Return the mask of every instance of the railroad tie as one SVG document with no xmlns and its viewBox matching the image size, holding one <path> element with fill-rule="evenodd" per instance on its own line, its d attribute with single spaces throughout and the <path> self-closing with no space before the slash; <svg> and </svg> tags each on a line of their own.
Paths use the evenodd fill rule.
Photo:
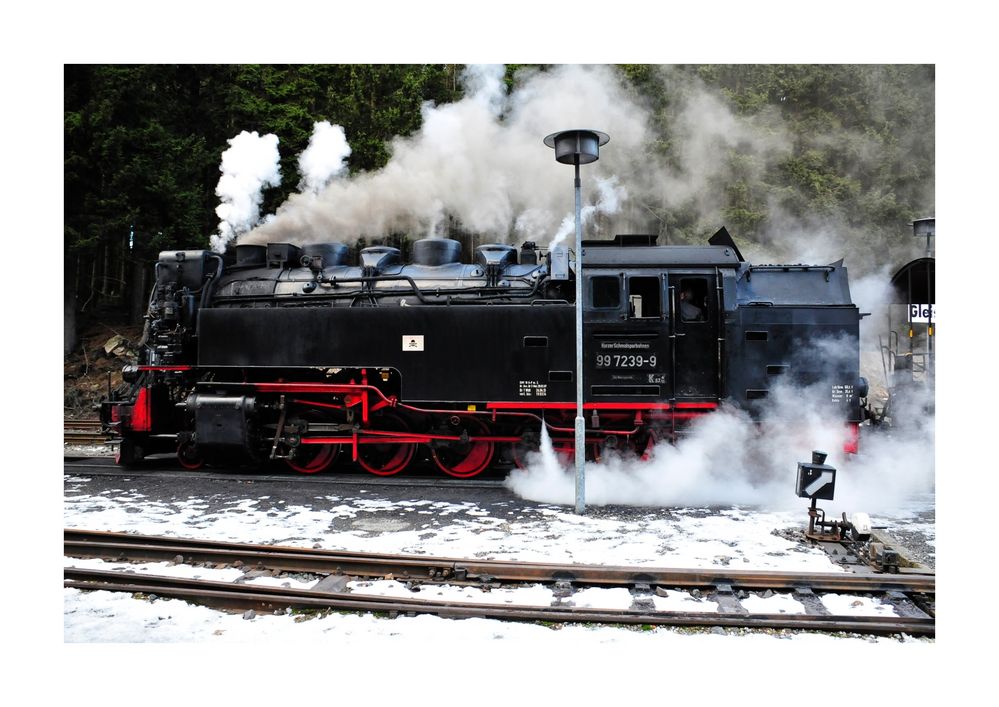
<svg viewBox="0 0 999 707">
<path fill-rule="evenodd" d="M 794 590 L 794 599 L 804 606 L 807 615 L 820 616 L 826 616 L 832 614 L 810 587 L 799 587 Z"/>
<path fill-rule="evenodd" d="M 731 584 L 725 583 L 716 583 L 714 591 L 710 598 L 718 604 L 718 613 L 726 613 L 747 614 L 748 610 L 742 605 L 740 600 L 734 592 Z"/>
<path fill-rule="evenodd" d="M 570 580 L 558 580 L 553 584 L 552 593 L 553 599 L 550 606 L 554 607 L 561 606 L 572 606 L 575 604 L 569 598 L 577 591 Z"/>
<path fill-rule="evenodd" d="M 630 592 L 633 598 L 630 609 L 637 611 L 655 611 L 655 605 L 652 593 L 651 585 L 647 583 L 636 583 L 631 587 Z"/>
<path fill-rule="evenodd" d="M 331 574 L 324 577 L 314 584 L 310 589 L 312 591 L 326 593 L 345 593 L 350 591 L 347 585 L 350 578 L 346 575 Z"/>
<path fill-rule="evenodd" d="M 914 618 L 931 618 L 931 616 L 912 601 L 906 593 L 895 590 L 885 592 L 882 600 L 891 605 L 899 616 Z"/>
</svg>

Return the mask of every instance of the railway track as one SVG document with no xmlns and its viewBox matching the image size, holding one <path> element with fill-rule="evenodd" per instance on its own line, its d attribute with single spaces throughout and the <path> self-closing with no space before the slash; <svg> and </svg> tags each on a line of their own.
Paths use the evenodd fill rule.
<svg viewBox="0 0 999 707">
<path fill-rule="evenodd" d="M 222 480 L 235 483 L 248 482 L 264 482 L 296 485 L 338 485 L 372 487 L 504 489 L 505 472 L 491 470 L 471 479 L 456 479 L 440 474 L 427 466 L 419 466 L 395 476 L 383 477 L 352 469 L 328 471 L 312 475 L 297 474 L 276 465 L 269 470 L 251 469 L 235 466 L 206 467 L 193 471 L 182 468 L 174 456 L 144 459 L 141 465 L 126 468 L 119 465 L 110 457 L 93 457 L 65 456 L 64 475 L 85 474 L 89 476 L 134 478 L 139 475 L 151 478 Z"/>
<path fill-rule="evenodd" d="M 393 615 L 426 613 L 446 617 L 480 617 L 513 620 L 711 627 L 784 628 L 825 631 L 932 636 L 935 631 L 935 578 L 927 575 L 768 572 L 534 563 L 375 554 L 243 544 L 65 529 L 64 549 L 67 557 L 94 557 L 117 561 L 168 561 L 311 574 L 321 577 L 309 590 L 66 567 L 64 586 L 87 590 L 100 589 L 182 598 L 226 609 L 275 611 L 281 609 L 383 612 Z M 366 595 L 346 590 L 346 578 L 390 578 L 415 584 L 438 583 L 479 586 L 485 589 L 539 583 L 552 586 L 555 599 L 552 606 L 516 606 Z M 820 598 L 825 592 L 872 596 L 893 607 L 895 616 L 836 615 L 827 609 Z M 627 587 L 634 599 L 629 609 L 599 609 L 571 606 L 571 598 L 576 589 L 594 587 Z M 719 606 L 716 613 L 656 610 L 654 599 L 657 589 L 696 590 Z M 766 614 L 749 612 L 740 602 L 750 592 L 788 592 L 806 609 L 804 614 Z"/>
<path fill-rule="evenodd" d="M 64 419 L 64 444 L 88 445 L 97 444 L 102 444 L 109 438 L 101 430 L 101 424 L 100 420 L 94 419 Z"/>
</svg>

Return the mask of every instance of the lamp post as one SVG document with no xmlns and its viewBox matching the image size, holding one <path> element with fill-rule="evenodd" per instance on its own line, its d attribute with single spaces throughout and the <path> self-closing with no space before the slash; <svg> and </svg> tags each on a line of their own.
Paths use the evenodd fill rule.
<svg viewBox="0 0 999 707">
<path fill-rule="evenodd" d="M 575 165 L 575 252 L 576 256 L 575 281 L 576 379 L 575 456 L 576 475 L 575 484 L 575 513 L 582 515 L 585 511 L 585 421 L 583 415 L 583 309 L 584 301 L 582 283 L 582 241 L 580 165 L 595 162 L 599 157 L 599 147 L 609 142 L 609 135 L 598 131 L 577 129 L 553 133 L 544 138 L 544 144 L 554 149 L 556 162 Z"/>
<path fill-rule="evenodd" d="M 926 237 L 926 257 L 933 257 L 934 253 L 932 240 L 935 236 L 935 217 L 916 219 L 912 224 L 914 236 L 919 238 Z"/>
</svg>

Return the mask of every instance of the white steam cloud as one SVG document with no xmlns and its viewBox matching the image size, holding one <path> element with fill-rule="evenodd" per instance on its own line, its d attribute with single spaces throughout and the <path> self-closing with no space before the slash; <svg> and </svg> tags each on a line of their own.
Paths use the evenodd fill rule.
<svg viewBox="0 0 999 707">
<path fill-rule="evenodd" d="M 217 252 L 224 252 L 230 241 L 253 228 L 259 220 L 264 187 L 278 186 L 281 182 L 277 136 L 272 134 L 261 136 L 256 132 L 243 132 L 229 140 L 230 148 L 223 152 L 220 170 L 222 174 L 215 192 L 223 201 L 215 210 L 221 220 L 218 233 L 210 237 L 211 249 Z"/>
<path fill-rule="evenodd" d="M 878 270 L 868 274 L 851 278 L 850 289 L 852 299 L 862 314 L 869 315 L 862 319 L 860 329 L 860 359 L 861 375 L 868 380 L 871 390 L 869 398 L 882 405 L 886 398 L 890 382 L 886 376 L 887 367 L 882 354 L 881 347 L 887 337 L 889 330 L 889 310 L 892 293 L 890 283 L 892 269 L 886 265 Z"/>
<path fill-rule="evenodd" d="M 519 88 L 506 94 L 503 66 L 470 67 L 462 76 L 467 95 L 457 103 L 424 106 L 422 128 L 411 137 L 393 139 L 389 163 L 378 171 L 332 182 L 315 197 L 293 194 L 269 221 L 239 240 L 246 243 L 339 241 L 351 243 L 361 237 L 376 238 L 402 232 L 414 237 L 439 235 L 451 219 L 463 228 L 492 240 L 505 241 L 529 224 L 531 239 L 550 240 L 573 203 L 571 170 L 555 162 L 553 152 L 542 144 L 542 137 L 559 129 L 592 128 L 610 133 L 613 149 L 603 149 L 599 162 L 587 166 L 583 202 L 592 207 L 598 199 L 609 206 L 605 193 L 613 175 L 626 184 L 632 177 L 632 162 L 648 142 L 647 114 L 610 67 L 570 66 L 519 75 Z M 614 197 L 623 198 L 621 187 L 613 186 Z"/>
<path fill-rule="evenodd" d="M 692 73 L 672 67 L 653 67 L 649 79 L 669 102 L 654 109 L 612 67 L 565 65 L 546 70 L 521 69 L 508 93 L 502 66 L 469 66 L 461 76 L 466 96 L 456 103 L 422 106 L 422 126 L 414 135 L 392 139 L 390 161 L 379 170 L 337 179 L 349 147 L 336 126 L 317 130 L 300 164 L 304 176 L 299 189 L 267 221 L 239 238 L 246 243 L 339 241 L 347 243 L 403 234 L 413 238 L 447 235 L 452 225 L 486 240 L 509 242 L 533 240 L 545 245 L 564 236 L 573 203 L 570 171 L 540 142 L 545 135 L 562 129 L 591 128 L 609 133 L 611 141 L 601 149 L 600 160 L 583 169 L 583 203 L 589 217 L 586 234 L 655 233 L 662 243 L 700 243 L 724 223 L 740 185 L 764 184 L 804 147 L 837 148 L 848 173 L 867 171 L 885 157 L 875 140 L 856 129 L 834 128 L 807 137 L 795 133 L 775 106 L 741 113 L 720 89 L 709 87 Z M 831 262 L 845 257 L 855 276 L 876 269 L 885 259 L 885 245 L 839 210 L 800 211 L 810 195 L 783 188 L 772 193 L 752 244 L 739 240 L 743 251 L 752 262 Z M 919 255 L 913 238 L 890 240 L 891 261 L 901 263 Z M 932 213 L 933 184 L 914 184 L 909 191 L 926 197 L 926 213 Z M 883 72 L 874 66 L 864 76 L 875 88 Z M 926 139 L 900 133 L 899 145 Z M 891 204 L 891 195 L 869 194 L 868 198 Z M 607 199 L 606 188 L 614 184 L 614 200 Z M 921 88 L 932 98 L 932 84 Z M 737 240 L 748 235 L 732 230 Z"/>
<path fill-rule="evenodd" d="M 660 73 L 667 90 L 677 91 L 683 98 L 676 116 L 672 123 L 673 142 L 676 153 L 675 165 L 653 171 L 646 188 L 650 199 L 660 209 L 666 208 L 691 210 L 698 214 L 701 228 L 712 231 L 721 225 L 721 215 L 726 204 L 726 187 L 741 177 L 758 178 L 772 165 L 786 159 L 792 152 L 792 137 L 776 112 L 767 110 L 753 116 L 738 116 L 724 99 L 694 79 L 664 67 Z"/>
<path fill-rule="evenodd" d="M 613 176 L 606 179 L 596 179 L 596 185 L 598 196 L 595 204 L 580 208 L 580 219 L 583 228 L 590 225 L 596 215 L 611 216 L 619 212 L 622 203 L 627 197 L 627 191 L 618 184 L 617 176 Z M 575 220 L 574 213 L 570 213 L 563 220 L 550 245 L 552 247 L 560 243 L 570 235 L 575 233 Z"/>
<path fill-rule="evenodd" d="M 298 164 L 302 179 L 298 189 L 303 193 L 317 195 L 333 179 L 347 173 L 346 159 L 351 155 L 351 150 L 342 127 L 338 125 L 331 125 L 329 121 L 314 122 L 314 130 L 306 150 L 300 155 Z"/>
<path fill-rule="evenodd" d="M 788 385 L 773 387 L 760 420 L 754 421 L 747 412 L 727 405 L 694 421 L 687 434 L 674 445 L 662 441 L 656 444 L 648 461 L 612 453 L 595 463 L 586 463 L 586 501 L 588 505 L 683 506 L 754 505 L 775 509 L 805 508 L 808 502 L 795 496 L 796 462 L 810 461 L 813 449 L 828 452 L 827 462 L 838 469 L 835 500 L 821 504 L 828 510 L 873 512 L 893 510 L 917 493 L 933 492 L 935 432 L 932 414 L 932 392 L 918 386 L 900 405 L 898 423 L 891 431 L 863 427 L 859 455 L 848 455 L 842 451 L 848 433 L 840 412 L 829 404 L 829 384 L 803 387 Z M 554 454 L 546 435 L 541 453 L 528 456 L 528 468 L 511 472 L 505 484 L 519 496 L 536 501 L 573 505 L 575 497 L 575 469 Z M 826 341 L 815 348 L 809 358 L 830 362 L 853 351 L 842 342 Z"/>
<path fill-rule="evenodd" d="M 774 509 L 807 507 L 807 502 L 794 494 L 797 462 L 810 461 L 812 449 L 828 452 L 827 462 L 838 469 L 836 499 L 822 504 L 828 509 L 875 512 L 893 509 L 913 495 L 934 490 L 933 427 L 931 418 L 904 432 L 868 433 L 861 438 L 861 453 L 855 456 L 841 452 L 847 434 L 841 419 L 817 413 L 811 406 L 802 405 L 802 391 L 787 389 L 780 392 L 760 423 L 754 422 L 746 412 L 728 406 L 694 421 L 689 434 L 674 445 L 659 441 L 648 461 L 616 455 L 585 464 L 587 505 L 681 506 L 756 505 Z M 505 484 L 519 496 L 535 501 L 573 505 L 575 497 L 574 467 L 564 466 L 550 446 L 529 457 L 528 468 L 512 471 Z"/>
</svg>

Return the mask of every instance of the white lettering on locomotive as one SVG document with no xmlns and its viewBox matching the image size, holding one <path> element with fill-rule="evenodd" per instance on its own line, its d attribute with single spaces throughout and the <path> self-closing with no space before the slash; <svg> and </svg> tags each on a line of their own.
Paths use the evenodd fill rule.
<svg viewBox="0 0 999 707">
<path fill-rule="evenodd" d="M 547 384 L 532 380 L 521 380 L 519 383 L 519 397 L 547 397 Z"/>
<path fill-rule="evenodd" d="M 831 401 L 834 403 L 839 403 L 850 402 L 854 396 L 854 385 L 845 384 L 843 385 L 833 385 L 831 388 Z"/>
</svg>

